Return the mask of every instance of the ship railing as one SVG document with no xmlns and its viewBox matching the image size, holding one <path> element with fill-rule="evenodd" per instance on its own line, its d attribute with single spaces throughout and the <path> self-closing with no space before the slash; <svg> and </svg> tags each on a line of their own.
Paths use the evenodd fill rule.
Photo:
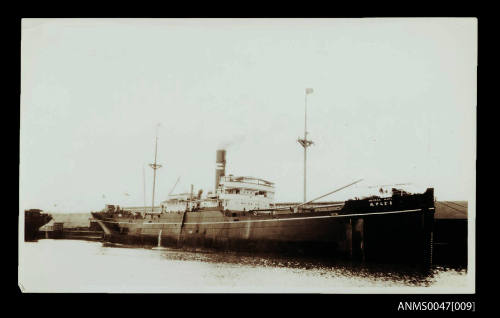
<svg viewBox="0 0 500 318">
<path fill-rule="evenodd" d="M 250 177 L 243 177 L 225 176 L 221 181 L 231 182 L 244 183 L 253 184 L 271 187 L 274 187 L 274 183 L 261 179 Z"/>
</svg>

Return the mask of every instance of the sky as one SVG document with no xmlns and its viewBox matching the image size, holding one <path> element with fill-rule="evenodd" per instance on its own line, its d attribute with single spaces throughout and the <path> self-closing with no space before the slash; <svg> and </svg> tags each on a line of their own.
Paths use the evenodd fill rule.
<svg viewBox="0 0 500 318">
<path fill-rule="evenodd" d="M 409 188 L 419 192 L 434 186 L 437 200 L 474 200 L 475 194 L 477 46 L 477 20 L 472 18 L 447 18 L 371 19 L 23 19 L 21 47 L 20 176 L 20 209 L 37 208 L 54 212 L 84 212 L 100 210 L 107 204 L 133 206 L 152 205 L 153 170 L 147 165 L 154 161 L 155 137 L 158 133 L 158 163 L 162 165 L 156 176 L 155 204 L 166 199 L 169 192 L 189 192 L 192 183 L 195 190 L 214 191 L 216 149 L 227 149 L 226 174 L 258 177 L 276 183 L 276 202 L 303 200 L 303 149 L 296 140 L 304 135 L 305 88 L 313 88 L 314 92 L 306 96 L 308 136 L 314 141 L 307 154 L 307 198 L 311 199 L 362 178 L 362 182 L 330 196 L 324 200 L 345 200 L 376 189 L 377 185 L 410 183 Z"/>
</svg>

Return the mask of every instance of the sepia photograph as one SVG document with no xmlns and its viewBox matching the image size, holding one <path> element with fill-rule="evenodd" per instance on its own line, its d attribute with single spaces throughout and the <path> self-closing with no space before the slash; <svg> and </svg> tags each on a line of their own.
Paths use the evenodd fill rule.
<svg viewBox="0 0 500 318">
<path fill-rule="evenodd" d="M 476 162 L 478 34 L 478 18 L 22 18 L 21 23 L 21 69 L 19 169 L 18 285 L 21 293 L 255 293 L 356 294 L 474 294 L 476 290 Z M 476 303 L 464 302 L 459 310 L 472 310 Z"/>
</svg>

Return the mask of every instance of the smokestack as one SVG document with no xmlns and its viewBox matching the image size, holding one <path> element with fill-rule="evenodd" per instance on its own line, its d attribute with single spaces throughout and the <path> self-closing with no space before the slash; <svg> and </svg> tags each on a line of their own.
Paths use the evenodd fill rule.
<svg viewBox="0 0 500 318">
<path fill-rule="evenodd" d="M 216 162 L 215 183 L 215 192 L 216 192 L 219 185 L 220 177 L 225 176 L 226 152 L 226 150 L 222 149 L 216 151 Z"/>
</svg>

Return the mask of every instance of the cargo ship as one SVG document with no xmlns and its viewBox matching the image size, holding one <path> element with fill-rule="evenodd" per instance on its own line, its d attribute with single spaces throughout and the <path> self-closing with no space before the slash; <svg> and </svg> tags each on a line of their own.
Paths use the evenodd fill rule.
<svg viewBox="0 0 500 318">
<path fill-rule="evenodd" d="M 25 235 L 25 241 L 32 241 L 38 238 L 38 229 L 52 220 L 52 215 L 45 213 L 39 209 L 30 209 L 25 211 L 25 216 L 24 214 L 25 223 L 25 227 L 24 231 Z"/>
<path fill-rule="evenodd" d="M 103 229 L 105 241 L 117 243 L 182 247 L 204 247 L 228 250 L 273 252 L 334 257 L 345 257 L 361 260 L 429 265 L 432 261 L 432 233 L 434 214 L 434 188 L 428 188 L 424 193 L 412 194 L 396 188 L 386 195 L 357 198 L 329 205 L 315 205 L 315 199 L 301 204 L 278 208 L 274 202 L 275 184 L 263 179 L 243 176 L 225 175 L 226 150 L 216 150 L 215 192 L 202 197 L 202 191 L 171 195 L 161 203 L 159 212 L 149 212 L 131 211 L 108 204 L 101 212 L 92 212 L 93 217 Z"/>
<path fill-rule="evenodd" d="M 216 151 L 216 163 L 214 191 L 202 197 L 202 189 L 195 196 L 192 187 L 190 193 L 169 195 L 167 200 L 161 203 L 159 211 L 155 212 L 154 193 L 156 170 L 162 167 L 156 163 L 158 136 L 155 145 L 155 162 L 149 165 L 154 169 L 152 211 L 128 210 L 110 204 L 99 212 L 92 212 L 93 217 L 103 229 L 105 241 L 117 243 L 183 247 L 205 247 L 226 250 L 272 252 L 333 257 L 346 257 L 354 260 L 413 264 L 428 269 L 432 263 L 434 208 L 434 188 L 428 188 L 425 192 L 413 194 L 397 188 L 381 191 L 374 195 L 325 205 L 314 202 L 360 181 L 353 182 L 312 200 L 306 201 L 306 168 L 307 148 L 314 144 L 308 137 L 307 126 L 307 96 L 313 92 L 313 88 L 306 88 L 305 95 L 304 137 L 297 140 L 304 149 L 304 203 L 287 205 L 274 204 L 275 184 L 264 179 L 244 176 L 225 175 L 226 161 L 226 152 L 223 148 Z"/>
</svg>

